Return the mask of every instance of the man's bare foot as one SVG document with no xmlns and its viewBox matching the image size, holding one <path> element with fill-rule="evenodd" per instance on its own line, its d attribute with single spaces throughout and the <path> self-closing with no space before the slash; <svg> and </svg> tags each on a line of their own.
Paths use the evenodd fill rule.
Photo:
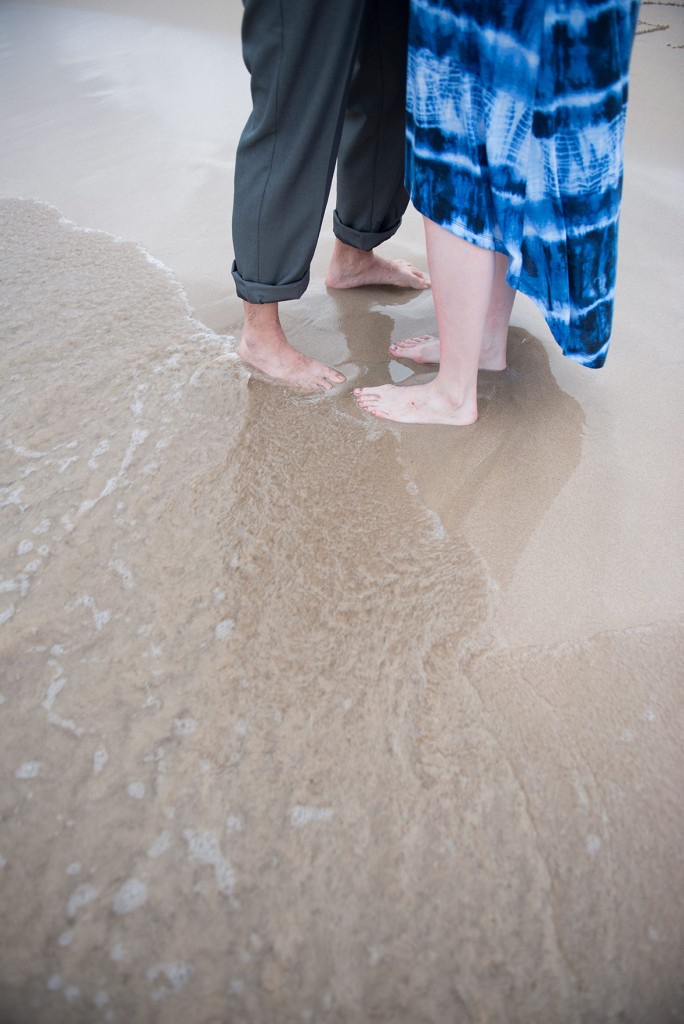
<svg viewBox="0 0 684 1024">
<path fill-rule="evenodd" d="M 344 375 L 320 362 L 304 355 L 289 343 L 279 322 L 277 304 L 256 305 L 245 302 L 245 320 L 243 334 L 237 349 L 238 356 L 248 365 L 270 379 L 310 393 L 321 390 L 326 391 L 345 381 Z"/>
<path fill-rule="evenodd" d="M 372 251 L 366 251 L 352 247 L 336 239 L 335 246 L 326 277 L 325 282 L 328 287 L 339 289 L 347 289 L 370 285 L 386 285 L 417 290 L 424 290 L 430 287 L 429 279 L 425 274 L 404 260 L 389 260 L 378 256 Z"/>
<path fill-rule="evenodd" d="M 426 423 L 460 425 L 469 425 L 477 420 L 477 406 L 475 397 L 469 398 L 459 405 L 447 397 L 441 389 L 437 380 L 420 385 L 398 387 L 393 385 L 385 385 L 372 388 L 354 389 L 354 398 L 361 409 L 379 418 L 408 423 Z"/>
<path fill-rule="evenodd" d="M 424 335 L 413 338 L 401 340 L 391 344 L 389 348 L 391 355 L 397 358 L 410 360 L 418 364 L 440 364 L 440 351 L 439 338 L 429 335 Z M 500 371 L 506 369 L 506 351 L 499 346 L 496 350 L 483 348 L 479 362 L 479 369 L 493 371 Z"/>
<path fill-rule="evenodd" d="M 259 340 L 255 345 L 243 337 L 238 345 L 237 354 L 244 362 L 272 380 L 309 392 L 326 391 L 345 381 L 344 375 L 320 362 L 304 355 L 288 343 L 284 335 L 278 344 L 265 346 Z"/>
</svg>

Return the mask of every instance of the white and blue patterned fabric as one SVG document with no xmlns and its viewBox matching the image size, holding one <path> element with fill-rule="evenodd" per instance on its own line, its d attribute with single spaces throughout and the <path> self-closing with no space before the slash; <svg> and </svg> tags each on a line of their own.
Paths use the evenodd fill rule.
<svg viewBox="0 0 684 1024">
<path fill-rule="evenodd" d="M 508 284 L 531 297 L 541 307 L 552 333 L 567 356 L 591 368 L 604 365 L 612 324 L 629 64 L 639 5 L 635 0 L 412 0 L 407 95 L 407 188 L 418 211 L 468 241 L 509 256 Z"/>
</svg>

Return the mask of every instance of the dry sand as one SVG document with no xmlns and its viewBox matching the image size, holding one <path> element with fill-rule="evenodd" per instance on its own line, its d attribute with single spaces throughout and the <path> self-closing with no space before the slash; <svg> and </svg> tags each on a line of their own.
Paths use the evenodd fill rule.
<svg viewBox="0 0 684 1024">
<path fill-rule="evenodd" d="M 481 376 L 481 420 L 468 429 L 397 427 L 365 418 L 350 399 L 352 386 L 407 376 L 387 354 L 389 340 L 435 328 L 429 294 L 328 293 L 321 281 L 333 239 L 326 222 L 306 297 L 284 309 L 288 329 L 306 351 L 345 369 L 350 382 L 331 396 L 306 400 L 250 378 L 232 354 L 241 312 L 229 279 L 233 159 L 250 96 L 239 53 L 239 0 L 167 3 L 91 0 L 81 5 L 5 3 L 0 7 L 1 435 L 0 725 L 0 1024 L 358 1024 L 657 1024 L 684 1021 L 684 825 L 681 406 L 682 360 L 684 9 L 645 3 L 634 57 L 614 343 L 605 370 L 589 372 L 563 359 L 531 303 L 515 302 L 509 371 Z M 413 214 L 384 252 L 425 264 L 420 221 Z"/>
</svg>

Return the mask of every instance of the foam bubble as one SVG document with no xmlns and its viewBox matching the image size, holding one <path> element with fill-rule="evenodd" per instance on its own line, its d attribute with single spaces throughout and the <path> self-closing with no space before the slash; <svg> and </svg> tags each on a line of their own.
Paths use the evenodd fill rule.
<svg viewBox="0 0 684 1024">
<path fill-rule="evenodd" d="M 75 734 L 79 739 L 84 733 L 84 728 L 77 726 L 75 722 L 72 720 L 65 719 L 51 712 L 48 717 L 49 722 Z"/>
<path fill-rule="evenodd" d="M 318 808 L 300 805 L 296 805 L 292 810 L 291 815 L 291 824 L 296 827 L 302 827 L 313 822 L 320 822 L 329 821 L 332 817 L 334 812 L 332 808 Z"/>
<path fill-rule="evenodd" d="M 225 640 L 229 639 L 233 632 L 235 627 L 235 622 L 231 619 L 224 619 L 215 626 L 215 637 L 220 640 Z"/>
<path fill-rule="evenodd" d="M 42 703 L 42 707 L 46 710 L 51 710 L 53 704 L 57 696 L 66 684 L 66 680 L 63 676 L 62 670 L 58 665 L 55 677 L 48 687 L 47 695 Z"/>
<path fill-rule="evenodd" d="M 122 885 L 114 898 L 113 908 L 116 914 L 126 914 L 142 906 L 148 900 L 148 891 L 145 883 L 135 878 L 131 878 Z"/>
<path fill-rule="evenodd" d="M 214 866 L 217 885 L 219 889 L 224 895 L 232 896 L 235 878 L 233 869 L 228 859 L 222 855 L 217 837 L 209 831 L 190 829 L 184 829 L 183 835 L 188 845 L 191 859 L 198 864 Z"/>
<path fill-rule="evenodd" d="M 167 851 L 171 845 L 171 835 L 169 831 L 165 830 L 152 842 L 147 851 L 148 857 L 155 859 Z"/>
<path fill-rule="evenodd" d="M 73 917 L 77 914 L 78 910 L 94 901 L 99 894 L 99 890 L 88 883 L 83 883 L 74 891 L 69 899 L 67 906 L 67 912 L 69 917 Z"/>
<path fill-rule="evenodd" d="M 193 968 L 191 964 L 183 962 L 153 965 L 147 972 L 147 977 L 150 982 L 155 982 L 162 974 L 171 986 L 171 991 L 178 992 L 186 985 L 193 972 Z M 152 998 L 156 1000 L 166 995 L 170 990 L 162 985 L 151 993 Z"/>
<path fill-rule="evenodd" d="M 1 625 L 10 620 L 13 616 L 15 612 L 15 605 L 11 604 L 4 610 L 0 614 L 0 625 Z"/>
</svg>

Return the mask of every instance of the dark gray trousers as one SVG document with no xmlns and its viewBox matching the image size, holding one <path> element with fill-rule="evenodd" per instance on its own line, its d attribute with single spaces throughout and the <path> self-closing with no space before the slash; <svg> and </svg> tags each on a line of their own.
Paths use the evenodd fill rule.
<svg viewBox="0 0 684 1024">
<path fill-rule="evenodd" d="M 405 90 L 408 0 L 243 0 L 242 40 L 244 61 L 250 74 L 253 107 L 237 149 L 233 216 L 234 276 L 239 297 L 256 304 L 299 298 L 309 284 L 309 269 L 319 235 L 336 161 L 338 169 L 334 230 L 337 237 L 356 248 L 370 250 L 394 234 L 409 200 L 404 187 Z"/>
</svg>

